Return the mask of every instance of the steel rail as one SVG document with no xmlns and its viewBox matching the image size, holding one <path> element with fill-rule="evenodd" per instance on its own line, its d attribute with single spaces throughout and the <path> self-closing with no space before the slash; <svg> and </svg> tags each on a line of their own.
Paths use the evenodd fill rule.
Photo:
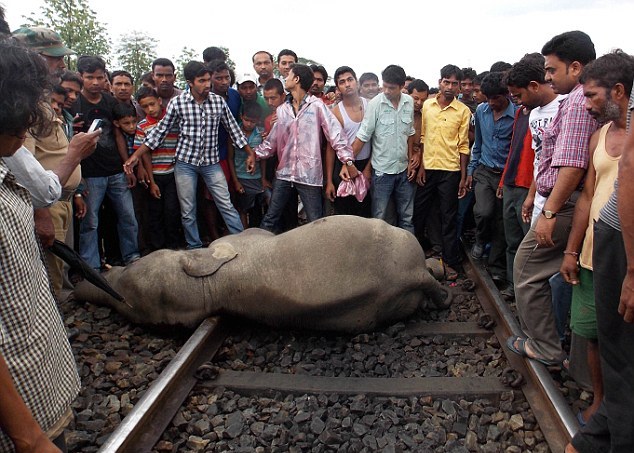
<svg viewBox="0 0 634 453">
<path fill-rule="evenodd" d="M 160 375 L 152 384 L 133 409 L 124 419 L 99 450 L 99 453 L 142 453 L 150 451 L 159 439 L 197 381 L 194 375 L 199 366 L 212 358 L 226 337 L 224 325 L 219 317 L 212 317 L 204 320 Z"/>
<path fill-rule="evenodd" d="M 158 441 L 198 380 L 193 375 L 200 365 L 211 360 L 221 346 L 229 331 L 228 321 L 215 317 L 204 320 L 187 342 L 100 449 L 99 453 L 149 452 Z M 521 335 L 521 330 L 513 314 L 507 305 L 500 297 L 499 292 L 483 266 L 470 258 L 465 264 L 466 275 L 477 283 L 476 294 L 485 312 L 496 321 L 495 333 L 500 342 L 500 346 L 512 367 L 521 373 L 527 380 L 522 389 L 533 411 L 546 440 L 554 453 L 562 452 L 565 445 L 579 427 L 568 404 L 555 384 L 548 370 L 539 363 L 524 359 L 505 350 L 504 340 L 511 335 Z M 485 335 L 487 331 L 472 323 L 455 323 L 460 325 L 444 325 L 438 324 L 409 326 L 410 335 Z M 217 382 L 202 386 L 225 384 L 229 387 L 235 386 L 256 391 L 262 386 L 275 388 L 274 382 L 263 381 L 254 387 L 257 378 L 247 373 L 222 372 Z M 441 379 L 435 385 L 429 386 L 432 381 L 428 379 L 416 384 L 414 379 L 409 383 L 416 386 L 408 391 L 418 393 L 422 384 L 432 393 L 447 394 L 448 383 Z M 281 378 L 279 389 L 288 388 L 295 391 L 310 391 L 310 385 L 300 380 L 291 381 L 288 376 Z M 472 379 L 468 384 L 474 388 L 470 391 L 461 390 L 465 393 L 500 393 L 500 387 L 496 385 L 485 392 L 486 383 Z M 366 379 L 353 384 L 365 386 L 369 392 L 384 393 L 374 380 Z M 321 391 L 331 391 L 340 385 L 323 378 L 317 386 Z"/>
<path fill-rule="evenodd" d="M 476 293 L 485 311 L 496 320 L 496 334 L 503 350 L 510 364 L 526 378 L 526 382 L 523 388 L 524 393 L 544 435 L 552 451 L 556 453 L 563 452 L 566 445 L 579 428 L 578 423 L 568 403 L 555 383 L 548 369 L 542 364 L 533 360 L 523 358 L 507 350 L 505 340 L 510 336 L 524 336 L 516 318 L 505 301 L 501 297 L 497 288 L 483 265 L 479 262 L 472 259 L 467 252 L 468 259 L 465 269 L 468 276 L 477 283 Z"/>
</svg>

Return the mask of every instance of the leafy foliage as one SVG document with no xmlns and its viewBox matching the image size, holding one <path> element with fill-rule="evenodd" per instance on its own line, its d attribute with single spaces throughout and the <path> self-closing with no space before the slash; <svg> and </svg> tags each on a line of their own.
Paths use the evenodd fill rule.
<svg viewBox="0 0 634 453">
<path fill-rule="evenodd" d="M 175 63 L 176 71 L 177 85 L 182 88 L 185 88 L 186 82 L 184 76 L 184 68 L 186 64 L 190 61 L 195 60 L 201 60 L 200 53 L 192 48 L 188 47 L 183 47 L 180 54 L 176 59 Z"/>
<path fill-rule="evenodd" d="M 121 69 L 128 71 L 134 78 L 136 87 L 140 86 L 140 79 L 143 74 L 151 69 L 152 62 L 155 58 L 156 52 L 156 47 L 155 40 L 148 35 L 138 31 L 133 32 L 121 36 L 120 40 L 115 52 Z"/>
</svg>

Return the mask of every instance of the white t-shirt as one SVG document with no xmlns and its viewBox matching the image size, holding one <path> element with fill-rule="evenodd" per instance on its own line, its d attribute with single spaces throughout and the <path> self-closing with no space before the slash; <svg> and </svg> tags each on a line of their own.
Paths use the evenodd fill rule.
<svg viewBox="0 0 634 453">
<path fill-rule="evenodd" d="M 532 137 L 532 145 L 535 153 L 534 162 L 534 178 L 537 178 L 537 171 L 542 147 L 543 133 L 557 113 L 559 109 L 560 102 L 568 96 L 563 94 L 557 96 L 553 101 L 543 106 L 535 108 L 530 112 L 529 121 L 529 125 Z M 547 198 L 535 193 L 534 206 L 531 225 L 534 226 L 537 219 L 544 207 Z"/>
</svg>

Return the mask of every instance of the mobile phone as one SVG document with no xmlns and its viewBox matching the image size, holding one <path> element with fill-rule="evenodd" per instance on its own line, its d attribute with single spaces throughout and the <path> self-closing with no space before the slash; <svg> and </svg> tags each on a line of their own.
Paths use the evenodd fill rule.
<svg viewBox="0 0 634 453">
<path fill-rule="evenodd" d="M 90 127 L 87 132 L 90 133 L 91 133 L 93 132 L 102 127 L 103 121 L 102 119 L 94 119 Z"/>
</svg>

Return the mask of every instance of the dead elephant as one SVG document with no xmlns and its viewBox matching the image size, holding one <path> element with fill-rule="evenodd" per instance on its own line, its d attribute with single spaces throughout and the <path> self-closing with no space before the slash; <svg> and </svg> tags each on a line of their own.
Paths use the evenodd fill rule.
<svg viewBox="0 0 634 453">
<path fill-rule="evenodd" d="M 441 308 L 450 305 L 450 294 L 427 271 L 424 254 L 416 238 L 409 233 L 379 220 L 348 216 L 330 216 L 277 236 L 264 230 L 252 229 L 214 241 L 208 248 L 186 251 L 163 250 L 152 253 L 126 267 L 116 267 L 104 274 L 114 289 L 124 296 L 129 307 L 84 281 L 75 290 L 76 299 L 110 306 L 132 321 L 140 324 L 195 326 L 205 318 L 213 315 L 228 314 L 243 316 L 272 326 L 321 330 L 354 332 L 372 330 L 375 326 L 408 317 L 420 308 Z"/>
</svg>

